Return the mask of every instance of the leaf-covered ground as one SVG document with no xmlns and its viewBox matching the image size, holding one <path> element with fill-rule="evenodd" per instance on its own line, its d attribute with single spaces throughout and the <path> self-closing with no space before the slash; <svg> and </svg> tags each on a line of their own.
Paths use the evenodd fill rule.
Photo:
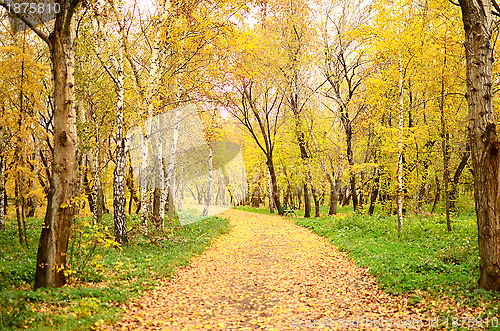
<svg viewBox="0 0 500 331">
<path fill-rule="evenodd" d="M 391 296 L 380 289 L 373 278 L 364 269 L 357 267 L 325 239 L 280 217 L 230 210 L 223 215 L 230 218 L 234 230 L 222 237 L 207 251 L 192 262 L 190 266 L 180 269 L 172 280 L 159 284 L 156 289 L 124 307 L 126 313 L 123 319 L 115 325 L 102 327 L 106 329 L 125 329 L 180 330 L 201 329 L 224 330 L 253 330 L 257 329 L 278 330 L 330 327 L 337 329 L 380 329 L 382 325 L 390 329 L 402 329 L 405 322 L 411 329 L 426 329 L 435 321 L 436 311 L 426 310 L 424 305 L 412 306 L 405 297 Z M 439 320 L 439 327 L 444 326 L 443 320 Z"/>
</svg>

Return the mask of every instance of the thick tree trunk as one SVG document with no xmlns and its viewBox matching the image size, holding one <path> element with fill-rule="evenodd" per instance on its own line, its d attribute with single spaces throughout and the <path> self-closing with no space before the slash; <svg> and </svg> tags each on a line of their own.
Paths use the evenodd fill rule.
<svg viewBox="0 0 500 331">
<path fill-rule="evenodd" d="M 342 183 L 339 178 L 336 178 L 334 182 L 333 179 L 330 185 L 330 196 L 329 211 L 329 215 L 333 215 L 337 214 L 337 209 L 339 193 Z"/>
<path fill-rule="evenodd" d="M 320 200 L 317 192 L 315 188 L 311 185 L 311 189 L 315 205 L 315 217 L 320 217 Z"/>
<path fill-rule="evenodd" d="M 54 141 L 53 168 L 48 197 L 47 208 L 38 249 L 34 289 L 42 287 L 62 286 L 67 282 L 64 273 L 66 266 L 66 255 L 73 214 L 71 204 L 77 185 L 77 169 L 76 154 L 77 138 L 76 117 L 74 101 L 74 22 L 74 6 L 79 2 L 60 0 L 61 12 L 56 15 L 54 30 L 49 37 L 50 54 L 52 65 L 54 112 L 53 116 L 54 130 Z"/>
<path fill-rule="evenodd" d="M 280 215 L 282 214 L 280 201 L 279 200 L 278 187 L 277 182 L 276 175 L 272 158 L 272 156 L 268 156 L 267 161 L 267 165 L 269 172 L 271 180 L 272 193 L 273 203 L 274 201 L 274 206 L 277 210 Z"/>
<path fill-rule="evenodd" d="M 492 90 L 492 75 L 493 53 L 491 42 L 494 25 L 492 18 L 490 1 L 459 0 L 462 12 L 465 34 L 465 46 L 467 66 L 467 96 L 469 112 L 469 137 L 471 145 L 471 157 L 474 174 L 474 194 L 478 228 L 478 240 L 479 254 L 481 259 L 479 285 L 482 289 L 500 291 L 500 238 L 498 234 L 500 230 L 500 191 L 499 172 L 500 142 L 497 135 Z"/>
</svg>

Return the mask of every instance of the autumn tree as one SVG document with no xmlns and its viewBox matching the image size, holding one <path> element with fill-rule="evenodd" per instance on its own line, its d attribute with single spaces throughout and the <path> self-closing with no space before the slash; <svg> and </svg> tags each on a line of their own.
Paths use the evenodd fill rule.
<svg viewBox="0 0 500 331">
<path fill-rule="evenodd" d="M 352 33 L 356 26 L 360 26 L 366 20 L 366 16 L 360 3 L 350 4 L 345 3 L 339 6 L 333 3 L 327 7 L 321 32 L 324 56 L 322 68 L 323 74 L 329 84 L 329 89 L 324 94 L 335 102 L 335 108 L 330 108 L 333 112 L 337 113 L 341 121 L 345 136 L 346 146 L 346 154 L 349 166 L 349 181 L 354 210 L 358 208 L 357 182 L 353 146 L 354 134 L 353 123 L 365 111 L 367 106 L 362 95 L 364 83 L 369 74 L 367 63 L 368 59 L 364 53 L 362 41 L 355 39 Z M 335 15 L 336 10 L 340 10 L 341 15 Z"/>
<path fill-rule="evenodd" d="M 500 190 L 499 174 L 500 168 L 500 143 L 497 133 L 492 90 L 492 77 L 493 59 L 492 36 L 494 26 L 492 12 L 492 2 L 488 1 L 479 2 L 470 0 L 459 0 L 465 34 L 465 46 L 467 66 L 467 98 L 468 104 L 469 134 L 472 166 L 474 173 L 474 195 L 478 228 L 478 238 L 479 254 L 481 259 L 479 285 L 483 289 L 500 291 L 500 238 L 497 234 L 500 226 L 500 201 L 498 197 Z M 498 9 L 497 3 L 493 0 L 493 5 Z"/>
<path fill-rule="evenodd" d="M 76 119 L 74 99 L 74 66 L 75 12 L 80 0 L 57 0 L 61 10 L 55 14 L 55 21 L 51 33 L 47 34 L 35 26 L 33 22 L 20 14 L 13 13 L 38 35 L 49 47 L 52 66 L 53 89 L 54 93 L 54 151 L 51 182 L 48 196 L 47 209 L 38 249 L 35 279 L 35 288 L 57 286 L 62 286 L 67 282 L 64 273 L 66 262 L 66 255 L 72 219 L 72 200 L 76 186 L 77 165 L 76 158 Z M 6 1 L 0 1 L 0 6 L 8 8 Z"/>
</svg>

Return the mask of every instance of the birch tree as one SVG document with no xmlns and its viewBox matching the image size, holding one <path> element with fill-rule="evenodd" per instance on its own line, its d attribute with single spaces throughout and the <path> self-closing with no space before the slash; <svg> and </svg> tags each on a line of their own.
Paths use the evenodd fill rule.
<svg viewBox="0 0 500 331">
<path fill-rule="evenodd" d="M 93 20 L 95 28 L 101 41 L 96 49 L 97 54 L 106 71 L 115 84 L 115 89 L 117 96 L 115 105 L 116 109 L 116 130 L 115 134 L 116 146 L 116 154 L 113 184 L 113 197 L 115 240 L 122 245 L 128 242 L 126 230 L 125 207 L 126 202 L 125 195 L 125 175 L 126 161 L 125 148 L 124 125 L 124 110 L 123 112 L 125 94 L 124 77 L 124 70 L 125 26 L 123 10 L 121 2 L 118 2 L 118 8 L 111 4 L 115 19 L 118 23 L 118 38 L 119 42 L 118 49 L 118 56 L 114 55 L 114 50 L 108 48 L 109 42 L 104 32 L 98 10 L 95 6 L 93 8 L 96 15 Z M 107 47 L 107 53 L 111 62 L 112 68 L 108 66 L 101 52 L 104 47 Z"/>
</svg>

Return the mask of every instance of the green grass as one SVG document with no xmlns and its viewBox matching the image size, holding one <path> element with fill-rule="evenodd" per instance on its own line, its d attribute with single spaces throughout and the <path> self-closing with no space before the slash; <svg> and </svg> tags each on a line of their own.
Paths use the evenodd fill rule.
<svg viewBox="0 0 500 331">
<path fill-rule="evenodd" d="M 406 293 L 418 289 L 436 293 L 441 292 L 462 292 L 474 290 L 479 273 L 479 260 L 477 244 L 477 227 L 473 218 L 467 217 L 453 218 L 453 230 L 450 234 L 446 229 L 443 217 L 413 215 L 405 218 L 403 228 L 400 235 L 396 229 L 396 216 L 376 215 L 372 216 L 349 213 L 338 216 L 297 220 L 297 224 L 308 228 L 320 235 L 326 237 L 342 251 L 347 252 L 358 265 L 368 268 L 371 274 L 377 277 L 382 288 L 392 294 Z"/>
<path fill-rule="evenodd" d="M 429 214 L 430 206 L 424 206 L 424 214 L 405 214 L 402 232 L 398 234 L 396 215 L 388 215 L 381 207 L 372 217 L 366 213 L 367 205 L 362 212 L 353 212 L 352 207 L 340 207 L 336 216 L 325 216 L 318 218 L 303 218 L 304 210 L 297 210 L 298 217 L 287 217 L 297 223 L 328 239 L 359 266 L 364 267 L 376 278 L 380 286 L 388 293 L 408 295 L 416 303 L 423 299 L 419 293 L 436 299 L 445 296 L 452 297 L 461 306 L 487 306 L 485 316 L 500 317 L 500 294 L 478 289 L 479 267 L 480 259 L 478 254 L 476 218 L 471 201 L 460 201 L 459 213 L 452 215 L 452 232 L 447 232 L 445 216 L 440 205 L 436 214 Z M 260 213 L 269 214 L 268 208 L 237 207 L 238 209 Z M 321 206 L 321 215 L 326 215 L 328 211 L 327 206 Z M 448 312 L 442 317 L 454 317 L 453 312 Z"/>
<path fill-rule="evenodd" d="M 183 226 L 177 223 L 167 224 L 164 231 L 157 230 L 152 225 L 148 237 L 139 233 L 139 219 L 135 217 L 128 220 L 130 230 L 130 244 L 121 250 L 113 247 L 112 242 L 106 234 L 113 228 L 111 216 L 106 215 L 102 224 L 95 228 L 89 224 L 89 220 L 76 220 L 69 251 L 73 277 L 68 285 L 62 288 L 32 290 L 36 260 L 36 253 L 42 219 L 28 219 L 27 226 L 29 248 L 19 245 L 16 224 L 11 220 L 6 221 L 7 231 L 0 231 L 0 311 L 0 329 L 26 328 L 36 330 L 86 330 L 105 321 L 112 323 L 120 318 L 123 312 L 119 305 L 130 299 L 141 295 L 144 291 L 154 288 L 159 279 L 167 279 L 173 275 L 176 267 L 187 265 L 192 257 L 201 253 L 219 235 L 229 232 L 230 226 L 227 220 L 214 217 Z"/>
</svg>

